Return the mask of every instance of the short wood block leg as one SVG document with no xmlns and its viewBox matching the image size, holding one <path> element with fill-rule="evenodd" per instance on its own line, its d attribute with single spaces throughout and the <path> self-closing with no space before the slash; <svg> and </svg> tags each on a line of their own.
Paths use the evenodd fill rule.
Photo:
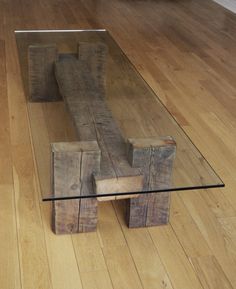
<svg viewBox="0 0 236 289">
<path fill-rule="evenodd" d="M 83 61 L 87 64 L 95 85 L 98 90 L 100 90 L 101 93 L 105 94 L 105 90 L 104 92 L 105 87 L 106 71 L 106 66 L 108 55 L 108 49 L 107 45 L 101 42 L 79 42 L 78 49 L 78 58 Z"/>
<path fill-rule="evenodd" d="M 160 193 L 156 193 L 144 194 L 136 198 L 132 198 L 127 200 L 127 206 L 126 210 L 127 214 L 126 218 L 128 226 L 131 228 L 145 227 L 163 225 L 168 224 L 169 219 L 170 201 L 170 196 L 171 198 L 170 192 L 164 192 Z"/>
<path fill-rule="evenodd" d="M 97 225 L 98 206 L 98 202 L 96 198 L 91 198 L 93 199 L 81 199 L 80 202 L 79 222 L 79 228 L 78 232 L 91 232 L 96 231 Z"/>
<path fill-rule="evenodd" d="M 60 95 L 54 72 L 54 64 L 56 60 L 57 62 L 58 57 L 58 53 L 56 45 L 50 44 L 52 45 L 33 45 L 29 46 L 28 51 L 28 62 L 29 84 L 29 95 L 30 101 L 36 102 L 47 101 L 56 101 L 62 99 Z"/>
<path fill-rule="evenodd" d="M 101 153 L 96 141 L 92 141 L 88 142 L 56 143 L 52 144 L 52 186 L 54 197 L 60 198 L 63 197 L 72 197 L 89 195 L 93 196 L 93 190 L 92 177 L 94 173 L 98 173 L 100 169 L 100 163 Z M 97 201 L 96 196 L 89 198 L 58 200 L 53 201 L 52 222 L 52 230 L 57 234 L 66 234 L 95 231 L 97 224 Z"/>
<path fill-rule="evenodd" d="M 81 188 L 81 195 L 96 195 L 93 188 L 93 181 L 92 179 L 94 174 L 97 174 L 100 170 L 100 163 L 101 153 L 98 147 L 96 151 L 83 151 L 81 161 L 81 178 L 83 181 Z M 98 201 L 97 201 L 96 197 L 92 197 L 94 198 L 90 198 L 80 199 L 79 226 L 79 232 L 91 232 L 96 230 L 97 224 Z"/>
<path fill-rule="evenodd" d="M 80 200 L 79 199 L 75 200 L 74 199 L 72 200 L 63 200 L 53 201 L 52 216 L 52 229 L 55 234 L 68 234 L 75 233 L 79 232 L 79 224 L 78 220 L 80 204 Z"/>
<path fill-rule="evenodd" d="M 55 234 L 69 234 L 85 232 L 91 232 L 96 231 L 97 225 L 97 217 L 98 207 L 96 198 L 92 198 L 90 199 L 79 199 L 63 200 L 53 201 L 52 222 L 52 229 Z"/>
<path fill-rule="evenodd" d="M 155 226 L 168 224 L 169 220 L 170 204 L 170 199 L 171 195 L 170 192 L 162 192 L 160 193 L 152 193 L 148 195 L 147 218 L 146 216 L 146 226 Z"/>
<path fill-rule="evenodd" d="M 163 137 L 161 138 L 133 139 L 129 139 L 127 148 L 128 154 L 128 160 L 133 167 L 140 167 L 144 176 L 144 186 L 143 190 L 152 191 L 150 190 L 168 189 L 171 187 L 171 183 L 173 166 L 176 150 L 176 145 L 174 141 L 171 137 Z M 156 193 L 150 193 L 141 195 L 136 199 L 131 199 L 127 200 L 127 221 L 129 227 L 141 227 L 167 224 L 169 219 L 170 201 L 170 192 L 158 192 Z"/>
<path fill-rule="evenodd" d="M 131 198 L 126 200 L 126 218 L 128 226 L 131 228 L 145 227 L 146 225 L 146 220 L 148 204 L 148 200 L 146 195 L 140 195 L 139 197 L 135 198 Z"/>
</svg>

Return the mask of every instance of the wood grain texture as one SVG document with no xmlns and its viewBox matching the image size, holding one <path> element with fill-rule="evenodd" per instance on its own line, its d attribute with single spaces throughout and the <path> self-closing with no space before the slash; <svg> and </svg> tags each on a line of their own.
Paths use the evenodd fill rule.
<svg viewBox="0 0 236 289">
<path fill-rule="evenodd" d="M 128 139 L 127 150 L 129 162 L 134 167 L 140 167 L 143 175 L 144 175 L 144 190 L 167 189 L 171 189 L 172 174 L 176 149 L 176 142 L 170 137 L 165 137 L 161 138 L 135 139 Z M 163 192 L 159 193 L 153 193 L 139 196 L 138 199 L 131 199 L 127 201 L 127 219 L 129 227 L 136 227 L 160 225 L 167 224 L 169 219 L 170 201 L 170 192 Z"/>
<path fill-rule="evenodd" d="M 94 189 L 91 174 L 92 170 L 92 175 L 96 174 L 100 172 L 100 164 L 101 154 L 99 149 L 95 152 L 84 151 L 82 155 L 81 174 L 81 178 L 83 182 L 81 189 L 81 195 L 87 196 L 93 194 L 94 194 L 94 198 L 90 198 L 80 199 L 79 226 L 79 232 L 88 232 L 95 231 L 97 226 L 97 211 L 98 209 L 97 200 L 95 197 L 96 193 Z"/>
<path fill-rule="evenodd" d="M 14 193 L 13 186 L 8 185 L 1 185 L 0 187 L 2 200 L 0 203 L 0 237 L 1 241 L 0 254 L 1 265 L 0 276 L 1 283 L 3 287 L 8 289 L 12 288 L 14 289 L 21 288 L 19 254 L 19 250 L 17 242 L 16 217 L 16 213 L 14 207 Z"/>
<path fill-rule="evenodd" d="M 9 110 L 7 89 L 6 62 L 6 58 L 5 41 L 0 40 L 0 105 L 1 109 L 0 120 L 1 123 L 0 128 L 0 157 L 1 161 L 0 170 L 0 193 L 1 197 L 0 206 L 0 244 L 1 242 L 0 251 L 0 282 L 1 286 L 7 289 L 22 289 L 21 280 L 19 258 L 19 246 L 17 242 L 17 236 L 18 236 L 16 220 L 15 199 L 15 195 L 12 176 L 11 140 L 10 139 L 10 129 Z"/>
<path fill-rule="evenodd" d="M 138 196 L 136 195 L 138 194 L 130 195 L 122 195 L 122 194 L 117 196 L 113 195 L 105 197 L 104 198 L 103 194 L 122 193 L 140 192 L 143 188 L 143 178 L 142 174 L 137 176 L 127 176 L 116 178 L 106 178 L 99 176 L 95 176 L 94 179 L 94 184 L 96 193 L 101 195 L 101 197 L 97 197 L 98 201 L 109 200 L 113 200 L 121 198 L 130 198 Z"/>
<path fill-rule="evenodd" d="M 45 240 L 47 251 L 49 263 L 51 274 L 51 280 L 53 288 L 64 289 L 68 287 L 68 286 L 73 289 L 82 289 L 81 275 L 78 268 L 72 241 L 71 239 L 71 235 L 55 235 L 50 226 L 48 221 L 50 219 L 52 212 L 52 206 L 51 202 L 43 203 L 41 203 L 41 208 L 44 224 L 45 236 Z M 65 268 L 71 268 L 67 271 L 65 275 Z"/>
<path fill-rule="evenodd" d="M 108 109 L 105 102 L 105 87 L 104 89 L 106 48 L 105 44 L 83 43 L 79 45 L 79 60 L 72 56 L 68 55 L 63 55 L 55 65 L 56 69 L 55 71 L 60 90 L 71 113 L 78 131 L 79 137 L 83 140 L 98 140 L 99 144 L 101 143 L 102 153 L 106 157 L 102 160 L 100 176 L 94 178 L 95 186 L 95 190 L 97 194 L 102 194 L 138 192 L 143 190 L 149 190 L 170 188 L 173 164 L 173 160 L 175 155 L 175 143 L 171 137 L 161 138 L 160 139 L 150 138 L 146 140 L 129 140 L 128 157 L 130 164 L 133 168 L 138 168 L 142 167 L 142 175 L 136 170 L 131 168 L 124 157 L 124 143 L 118 127 L 112 117 L 111 113 Z M 143 226 L 143 222 L 148 226 L 166 224 L 168 221 L 170 201 L 170 193 L 165 192 L 158 195 L 151 194 L 140 198 L 141 199 L 140 210 L 137 204 L 140 200 L 136 201 L 132 200 L 128 201 L 128 215 L 129 213 L 128 222 L 130 227 L 138 227 Z M 115 197 L 105 199 L 117 199 Z M 143 175 L 145 176 L 143 184 Z"/>
<path fill-rule="evenodd" d="M 31 101 L 53 101 L 61 99 L 56 81 L 54 74 L 54 64 L 58 57 L 58 53 L 56 45 L 33 45 L 29 46 L 28 51 L 29 78 L 29 96 Z"/>
<path fill-rule="evenodd" d="M 52 144 L 52 188 L 55 197 L 73 197 L 93 194 L 92 175 L 100 171 L 100 151 L 96 142 L 73 142 L 71 143 L 56 143 Z M 57 234 L 87 232 L 96 230 L 97 220 L 97 202 L 96 198 L 91 198 L 89 199 L 63 200 L 53 201 L 52 226 L 53 231 Z"/>
<path fill-rule="evenodd" d="M 170 289 L 174 288 L 170 279 L 167 274 L 161 259 L 158 254 L 154 244 L 151 238 L 147 228 L 140 228 L 137 230 L 131 230 L 127 227 L 126 222 L 124 218 L 125 209 L 125 205 L 124 201 L 122 202 L 112 202 L 123 233 L 130 250 L 141 281 L 144 288 L 151 288 L 149 289 L 162 288 Z"/>
<path fill-rule="evenodd" d="M 222 269 L 217 260 L 214 256 L 203 256 L 205 257 L 193 258 L 192 257 L 191 261 L 199 279 L 203 287 L 204 288 L 209 289 L 218 288 L 233 289 L 233 288 L 229 281 L 222 270 Z"/>
<path fill-rule="evenodd" d="M 93 289 L 94 288 L 104 288 L 111 289 L 113 288 L 112 284 L 107 268 L 105 259 L 101 247 L 99 234 L 96 232 L 88 234 L 76 234 L 72 236 L 72 238 L 75 254 L 78 264 L 79 269 L 80 271 L 83 288 Z M 100 221 L 100 215 L 99 218 Z"/>
<path fill-rule="evenodd" d="M 101 170 L 99 174 L 95 179 L 95 187 L 98 194 L 103 194 L 111 193 L 111 189 L 118 193 L 125 192 L 129 192 L 133 191 L 130 187 L 134 178 L 138 179 L 135 183 L 134 191 L 139 191 L 142 189 L 142 177 L 139 169 L 131 168 L 127 161 L 125 154 L 125 143 L 118 127 L 112 115 L 105 102 L 105 90 L 104 86 L 105 78 L 105 68 L 107 51 L 107 47 L 101 43 L 81 43 L 79 46 L 79 60 L 71 56 L 61 56 L 55 67 L 55 71 L 60 91 L 63 96 L 75 123 L 78 133 L 79 138 L 84 141 L 89 140 L 97 140 L 102 151 Z"/>
<path fill-rule="evenodd" d="M 101 93 L 105 94 L 106 76 L 106 66 L 108 54 L 108 48 L 104 43 L 100 42 L 96 43 L 80 42 L 78 46 L 78 58 L 84 62 L 88 64 L 88 68 L 93 78 L 95 86 L 99 89 Z"/>
<path fill-rule="evenodd" d="M 60 237 L 52 232 L 50 221 L 52 217 L 52 202 L 40 202 L 40 207 L 42 216 L 45 235 L 45 241 L 51 276 L 52 288 L 64 289 L 69 286 L 70 288 L 77 289 L 83 288 L 82 287 L 80 275 L 71 239 L 71 235 L 60 235 Z M 64 147 L 63 143 L 58 143 L 61 139 L 61 135 L 64 135 L 63 129 L 67 126 L 67 122 L 65 122 L 65 127 L 54 112 L 62 111 L 62 102 L 57 102 L 55 107 L 49 102 L 43 104 L 41 103 L 30 102 L 31 109 L 33 110 L 37 120 L 36 122 L 31 124 L 34 132 L 41 131 L 40 135 L 36 134 L 37 138 L 37 149 L 34 150 L 39 154 L 39 158 L 35 157 L 35 161 L 39 162 L 37 166 L 39 173 L 42 168 L 43 174 L 38 174 L 36 181 L 38 193 L 51 190 L 50 173 L 50 158 L 51 142 L 57 141 L 57 147 L 54 146 L 54 150 L 59 147 L 58 151 Z M 50 122 L 46 122 L 44 118 L 45 115 L 49 117 Z M 71 140 L 70 145 L 74 146 L 73 137 L 67 140 Z M 70 268 L 65 274 L 64 268 Z M 44 122 L 39 120 L 44 119 Z M 48 132 L 47 127 L 51 133 Z"/>
<path fill-rule="evenodd" d="M 202 289 L 202 286 L 198 278 L 195 273 L 195 271 L 186 255 L 185 256 L 185 251 L 181 247 L 181 245 L 176 237 L 174 232 L 170 226 L 160 226 L 157 231 L 156 227 L 148 228 L 151 237 L 157 249 L 159 255 L 170 277 L 173 287 L 182 288 L 193 288 Z M 173 263 L 173 259 L 175 260 Z"/>
<path fill-rule="evenodd" d="M 106 259 L 108 269 L 113 283 L 113 287 L 116 289 L 120 288 L 124 289 L 126 288 L 139 289 L 143 288 L 141 283 L 132 259 L 131 255 L 127 247 L 126 246 L 122 246 L 118 247 L 111 246 L 109 247 L 104 247 L 103 249 L 103 253 Z"/>
</svg>

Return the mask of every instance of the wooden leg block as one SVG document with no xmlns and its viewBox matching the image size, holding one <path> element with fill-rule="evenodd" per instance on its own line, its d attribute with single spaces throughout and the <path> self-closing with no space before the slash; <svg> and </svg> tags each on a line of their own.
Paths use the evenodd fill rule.
<svg viewBox="0 0 236 289">
<path fill-rule="evenodd" d="M 147 212 L 148 200 L 147 195 L 140 195 L 139 197 L 135 198 L 128 199 L 126 202 L 126 218 L 128 227 L 131 228 L 145 227 L 146 225 L 146 218 Z"/>
<path fill-rule="evenodd" d="M 29 46 L 28 52 L 29 78 L 29 96 L 30 100 L 35 102 L 48 101 L 54 101 L 62 99 L 60 95 L 54 72 L 54 64 L 57 60 L 58 54 L 56 45 L 33 45 Z"/>
<path fill-rule="evenodd" d="M 163 225 L 167 224 L 169 220 L 170 202 L 170 192 L 163 192 L 161 193 L 153 193 L 140 195 L 138 198 L 134 198 L 127 200 L 126 209 L 126 218 L 129 229 L 130 228 L 146 227 L 153 226 Z"/>
<path fill-rule="evenodd" d="M 93 173 L 99 172 L 100 168 L 100 161 L 101 153 L 99 148 L 97 142 L 93 141 L 87 142 L 57 143 L 52 144 L 52 188 L 54 197 L 61 198 L 70 198 L 82 196 L 86 198 L 76 199 L 65 199 L 53 201 L 52 229 L 57 234 L 66 234 L 95 231 L 97 224 L 97 201 L 96 196 L 93 190 L 92 179 Z M 90 196 L 89 199 L 85 196 Z"/>
<path fill-rule="evenodd" d="M 81 60 L 86 62 L 89 68 L 89 70 L 93 78 L 94 84 L 96 85 L 97 89 L 104 93 L 106 70 L 106 66 L 108 54 L 108 46 L 101 42 L 93 42 L 95 43 L 87 42 L 79 42 L 78 49 L 78 58 Z"/>
<path fill-rule="evenodd" d="M 127 150 L 127 154 L 128 160 L 133 167 L 139 167 L 144 175 L 144 184 L 143 191 L 152 191 L 171 188 L 172 173 L 174 160 L 176 151 L 176 144 L 172 137 L 167 136 L 167 137 L 156 138 L 128 139 Z M 127 201 L 127 221 L 129 227 L 141 227 L 167 224 L 169 219 L 170 201 L 170 192 L 159 192 L 157 193 L 152 193 L 140 195 L 137 199 L 131 199 Z"/>
<path fill-rule="evenodd" d="M 81 199 L 80 202 L 79 224 L 79 232 L 91 232 L 96 231 L 97 225 L 98 204 L 98 201 L 94 198 L 90 198 L 92 199 Z"/>
<path fill-rule="evenodd" d="M 55 234 L 65 234 L 78 233 L 79 231 L 79 222 L 78 215 L 79 217 L 80 200 L 76 200 L 72 199 L 74 200 L 63 200 L 53 201 L 52 225 L 52 229 Z"/>
<path fill-rule="evenodd" d="M 170 196 L 171 196 L 170 192 L 163 192 L 159 193 L 151 193 L 148 197 L 147 215 L 146 220 L 146 226 L 153 226 L 164 225 L 168 224 L 169 219 L 170 205 Z"/>
<path fill-rule="evenodd" d="M 63 200 L 53 201 L 52 225 L 52 229 L 55 234 L 71 234 L 85 232 L 89 232 L 96 231 L 97 223 L 97 200 L 94 198 L 90 199 L 79 199 Z"/>
</svg>

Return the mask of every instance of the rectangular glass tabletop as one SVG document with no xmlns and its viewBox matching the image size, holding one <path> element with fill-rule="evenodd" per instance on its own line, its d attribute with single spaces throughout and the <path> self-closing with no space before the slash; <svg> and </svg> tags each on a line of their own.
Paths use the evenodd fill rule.
<svg viewBox="0 0 236 289">
<path fill-rule="evenodd" d="M 79 198 L 102 197 L 113 195 L 120 195 L 141 194 L 155 192 L 200 189 L 224 186 L 223 182 L 161 102 L 158 97 L 144 80 L 109 33 L 104 30 L 84 30 L 48 31 L 15 31 L 22 78 L 26 98 L 36 165 L 43 200 L 53 200 Z M 56 46 L 59 52 L 59 57 L 76 57 L 79 43 L 97 43 L 104 43 L 108 52 L 105 74 L 105 83 L 104 100 L 108 113 L 112 116 L 119 132 L 124 140 L 172 136 L 177 146 L 172 175 L 172 181 L 168 186 L 146 187 L 137 190 L 136 186 L 131 186 L 130 191 L 118 192 L 116 190 L 106 193 L 101 192 L 97 193 L 91 192 L 81 195 L 77 191 L 58 193 L 52 190 L 51 177 L 51 143 L 76 142 L 80 141 L 77 128 L 68 106 L 63 99 L 50 101 L 31 101 L 29 95 L 29 47 L 51 45 Z M 98 144 L 101 150 L 101 170 L 106 170 L 105 153 L 100 143 L 104 142 L 106 147 L 106 140 L 101 140 Z M 103 129 L 111 130 L 108 122 L 103 125 Z M 111 139 L 115 132 L 111 131 Z"/>
</svg>

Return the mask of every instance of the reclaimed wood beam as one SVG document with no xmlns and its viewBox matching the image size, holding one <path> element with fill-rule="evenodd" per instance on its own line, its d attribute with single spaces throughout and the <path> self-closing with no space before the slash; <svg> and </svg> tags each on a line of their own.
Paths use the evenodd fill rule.
<svg viewBox="0 0 236 289">
<path fill-rule="evenodd" d="M 96 193 L 101 194 L 111 193 L 111 187 L 113 193 L 120 193 L 137 191 L 141 191 L 143 186 L 143 177 L 139 168 L 132 168 L 128 162 L 126 154 L 126 143 L 122 136 L 119 128 L 106 104 L 104 82 L 104 78 L 107 55 L 107 49 L 105 45 L 101 43 L 79 43 L 79 57 L 78 59 L 72 55 L 62 55 L 55 65 L 55 72 L 59 87 L 60 92 L 63 97 L 74 120 L 78 133 L 79 140 L 97 140 L 102 153 L 101 166 L 100 174 L 94 177 Z M 133 188 L 131 186 L 132 182 Z"/>
</svg>

